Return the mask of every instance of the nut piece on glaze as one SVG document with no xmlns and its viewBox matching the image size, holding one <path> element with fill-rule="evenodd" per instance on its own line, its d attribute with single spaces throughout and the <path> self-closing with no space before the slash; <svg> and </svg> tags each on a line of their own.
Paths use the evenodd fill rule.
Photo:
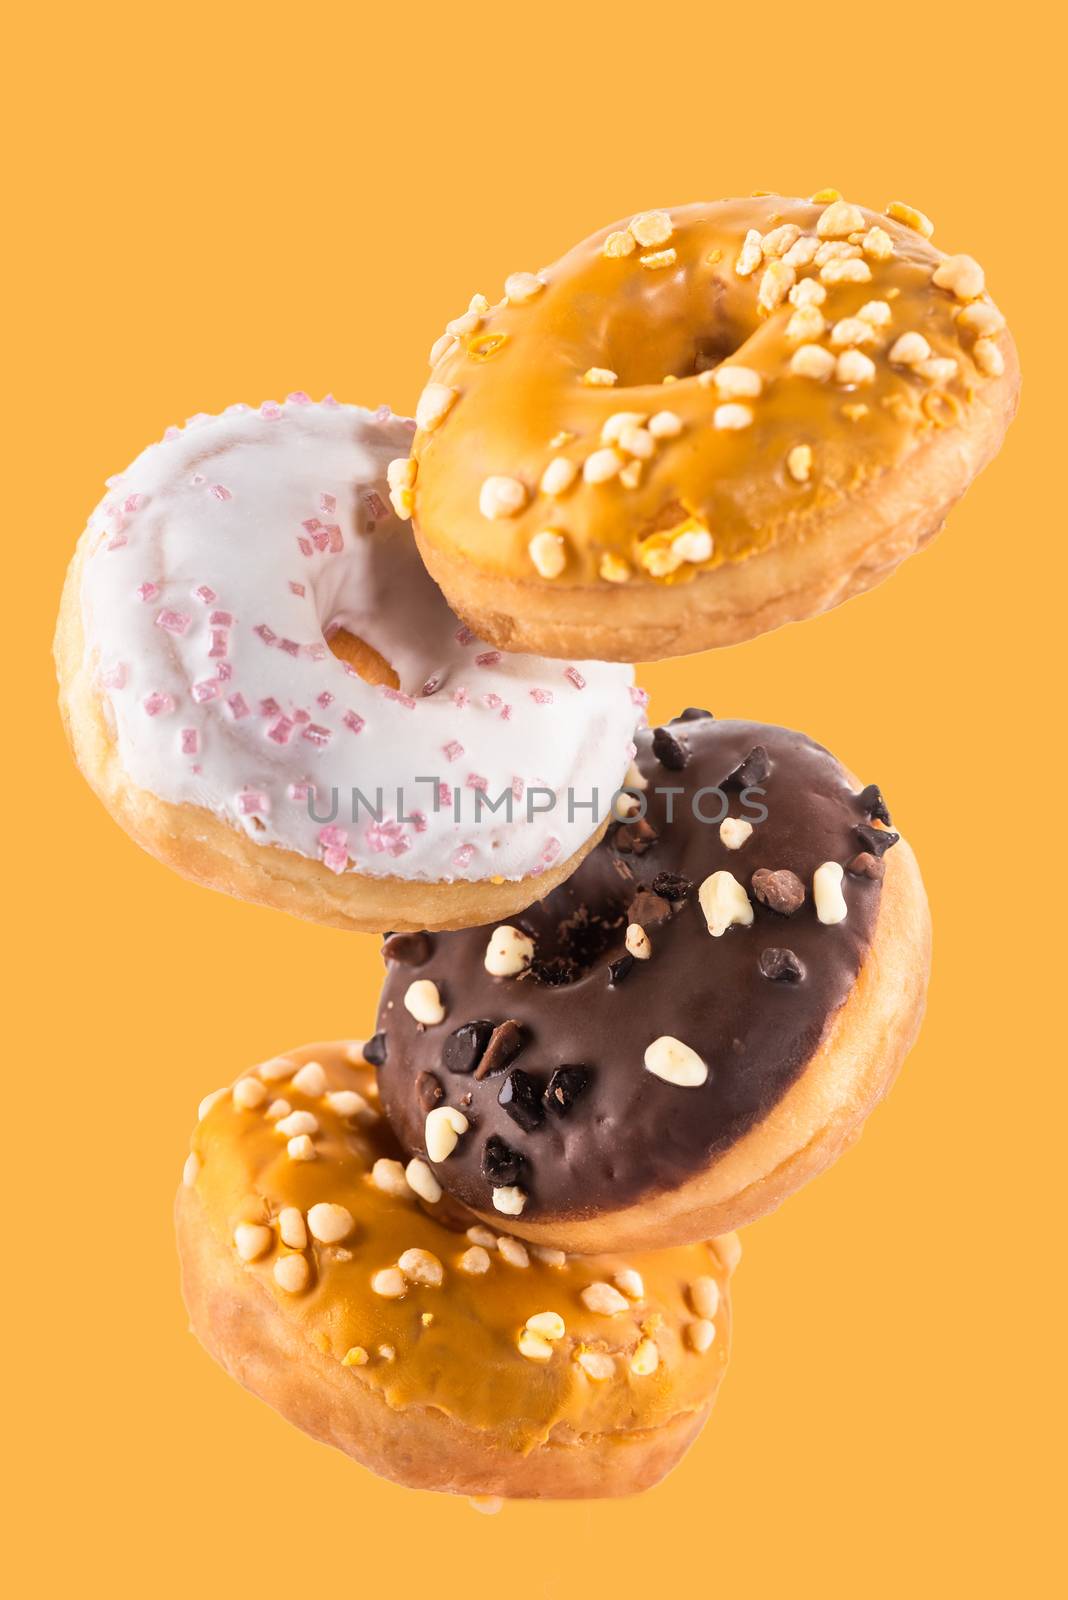
<svg viewBox="0 0 1068 1600">
<path fill-rule="evenodd" d="M 649 1072 L 667 1082 L 680 1087 L 699 1087 L 705 1083 L 708 1077 L 708 1066 L 692 1048 L 676 1038 L 664 1035 L 654 1040 L 645 1050 L 644 1065 Z"/>
</svg>

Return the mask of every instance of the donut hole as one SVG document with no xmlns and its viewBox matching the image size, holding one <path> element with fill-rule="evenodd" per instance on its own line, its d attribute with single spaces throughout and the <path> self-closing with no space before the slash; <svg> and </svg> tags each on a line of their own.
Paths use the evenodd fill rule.
<svg viewBox="0 0 1068 1600">
<path fill-rule="evenodd" d="M 533 979 L 551 986 L 573 983 L 584 977 L 598 965 L 607 952 L 619 946 L 625 932 L 628 918 L 623 902 L 611 900 L 596 910 L 582 903 L 552 927 L 545 928 L 539 919 L 518 918 L 519 926 L 535 937 L 539 954 L 531 969 Z"/>
<path fill-rule="evenodd" d="M 382 686 L 398 690 L 400 683 L 398 675 L 388 661 L 372 646 L 343 627 L 339 626 L 326 632 L 326 641 L 333 654 L 348 665 L 366 682 L 373 686 Z"/>
<path fill-rule="evenodd" d="M 691 378 L 728 360 L 752 337 L 756 325 L 742 316 L 724 284 L 715 279 L 703 286 L 698 296 L 674 294 L 640 298 L 618 310 L 606 335 L 601 362 L 616 374 L 618 386 L 638 387 Z"/>
</svg>

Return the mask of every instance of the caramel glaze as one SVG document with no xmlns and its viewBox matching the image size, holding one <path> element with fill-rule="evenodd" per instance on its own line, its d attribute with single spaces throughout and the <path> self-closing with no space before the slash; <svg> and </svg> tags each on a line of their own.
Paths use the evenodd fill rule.
<svg viewBox="0 0 1068 1600">
<path fill-rule="evenodd" d="M 666 212 L 673 230 L 663 249 L 635 249 L 621 257 L 605 254 L 606 239 L 626 232 L 626 222 L 592 235 L 539 275 L 546 287 L 529 299 L 469 313 L 432 368 L 431 382 L 456 392 L 445 420 L 417 433 L 412 449 L 417 472 L 407 508 L 425 539 L 489 574 L 537 580 L 529 542 L 546 528 L 563 535 L 566 562 L 552 584 L 589 584 L 609 575 L 602 558 L 613 555 L 612 578 L 674 583 L 804 534 L 807 522 L 903 464 L 933 430 L 961 423 L 988 378 L 976 362 L 976 335 L 956 294 L 931 282 L 942 256 L 918 230 L 860 207 L 864 228 L 818 241 L 851 247 L 870 274 L 869 282 L 822 282 L 818 262 L 797 265 L 795 277 L 825 288 L 824 330 L 809 341 L 838 356 L 831 329 L 875 301 L 889 305 L 889 319 L 858 347 L 875 363 L 874 377 L 861 383 L 796 376 L 789 367 L 800 340 L 789 332 L 796 307 L 786 298 L 769 310 L 759 299 L 769 259 L 743 276 L 737 267 L 749 229 L 765 237 L 790 224 L 815 243 L 830 196 L 812 201 L 770 195 L 689 205 Z M 610 416 L 627 411 L 646 419 L 668 408 L 683 426 L 636 469 L 639 481 L 584 482 L 581 471 Z M 724 363 L 758 373 L 763 392 L 750 401 L 752 424 L 737 431 L 713 425 L 722 397 L 699 376 Z M 712 534 L 712 556 L 666 573 L 648 560 L 650 536 L 662 547 L 672 531 L 691 525 Z M 480 512 L 480 487 L 492 474 L 516 479 L 527 489 L 520 513 L 492 520 Z M 922 333 L 933 357 L 957 362 L 951 378 L 888 359 L 898 337 Z M 580 470 L 572 485 L 557 497 L 538 490 L 542 474 L 553 457 L 564 457 Z M 811 471 L 801 482 L 788 470 L 788 455 L 799 445 L 812 450 Z M 881 260 L 863 242 L 871 228 L 880 228 L 893 253 Z M 590 369 L 607 369 L 617 380 L 607 388 L 582 381 Z M 668 265 L 643 264 L 667 251 Z"/>
<path fill-rule="evenodd" d="M 726 1282 L 738 1249 L 731 1235 L 721 1242 L 622 1257 L 569 1257 L 554 1266 L 530 1250 L 528 1266 L 511 1265 L 491 1244 L 489 1270 L 477 1277 L 462 1271 L 457 1262 L 472 1245 L 462 1229 L 469 1221 L 446 1197 L 435 1205 L 382 1191 L 369 1176 L 376 1159 L 401 1159 L 401 1152 L 378 1108 L 374 1080 L 356 1045 L 320 1044 L 295 1051 L 246 1075 L 268 1077 L 268 1094 L 256 1108 L 242 1109 L 227 1089 L 209 1099 L 193 1138 L 187 1174 L 210 1224 L 233 1250 L 234 1230 L 242 1223 L 264 1224 L 272 1231 L 269 1249 L 245 1268 L 318 1350 L 346 1364 L 353 1383 L 369 1385 L 391 1408 L 435 1407 L 474 1430 L 492 1431 L 494 1443 L 524 1453 L 547 1439 L 656 1427 L 670 1418 L 702 1408 L 710 1401 L 727 1362 L 729 1335 Z M 336 1244 L 309 1242 L 301 1253 L 287 1249 L 279 1236 L 279 1213 L 291 1206 L 306 1214 L 321 1202 L 344 1206 L 354 1219 L 353 1233 Z M 431 1252 L 445 1269 L 440 1287 L 409 1283 L 402 1299 L 386 1299 L 372 1290 L 371 1278 L 413 1248 Z M 642 1294 L 614 1316 L 591 1313 L 579 1296 L 593 1281 L 611 1283 L 625 1267 L 638 1271 Z M 311 1160 L 293 1159 L 270 1111 L 277 1098 L 317 1118 Z M 528 1317 L 544 1311 L 558 1311 L 567 1330 L 544 1363 L 521 1355 L 516 1343 Z M 312 1059 L 324 1069 L 328 1093 L 354 1089 L 368 1104 L 354 1116 L 340 1115 L 326 1097 L 295 1089 L 292 1074 Z M 692 1285 L 710 1276 L 721 1290 L 712 1346 L 698 1353 L 687 1330 L 697 1321 Z M 311 1271 L 306 1289 L 289 1294 L 274 1281 L 276 1262 L 302 1253 Z M 646 1337 L 655 1341 L 659 1358 L 655 1371 L 642 1377 L 630 1371 L 632 1354 Z M 577 1359 L 586 1351 L 612 1357 L 611 1377 L 591 1379 Z"/>
<path fill-rule="evenodd" d="M 433 936 L 418 967 L 391 960 L 379 1014 L 379 1085 L 385 1111 L 406 1148 L 423 1150 L 428 1073 L 471 1124 L 451 1155 L 434 1168 L 440 1182 L 463 1203 L 492 1213 L 494 1184 L 485 1173 L 487 1141 L 496 1136 L 521 1160 L 514 1181 L 525 1193 L 524 1220 L 596 1216 L 680 1186 L 759 1122 L 799 1077 L 851 990 L 871 943 L 879 906 L 880 881 L 857 870 L 842 878 L 848 916 L 834 926 L 820 923 L 813 904 L 812 875 L 823 862 L 849 863 L 870 847 L 863 832 L 885 809 L 874 790 L 856 794 L 837 760 L 805 736 L 774 727 L 687 713 L 667 730 L 686 760 L 680 771 L 663 765 L 652 750 L 663 738 L 646 731 L 639 736 L 638 769 L 649 782 L 646 820 L 657 838 L 642 842 L 643 824 L 616 824 L 573 876 L 514 922 L 534 941 L 534 963 L 518 977 L 492 977 L 483 964 L 491 927 Z M 519 1022 L 524 1046 L 505 1068 L 482 1077 L 445 1069 L 442 1050 L 453 1031 L 473 1019 Z M 570 1064 L 584 1068 L 588 1078 L 564 1115 L 549 1105 L 535 1127 L 521 1127 L 498 1098 L 511 1071 L 522 1069 L 543 1096 L 553 1072 Z M 730 872 L 748 891 L 755 919 L 711 938 L 698 898 L 701 881 L 720 869 Z M 691 797 L 703 786 L 723 787 L 732 817 L 746 817 L 760 804 L 768 811 L 741 848 L 728 850 L 717 826 L 693 820 Z M 652 1075 L 643 1062 L 647 1046 L 665 1034 L 694 1049 L 710 1070 L 702 1086 L 684 1087 Z M 758 902 L 750 882 L 760 868 L 794 872 L 805 887 L 805 902 L 789 916 Z M 440 1026 L 421 1027 L 403 1006 L 406 987 L 417 976 L 437 983 L 447 1014 Z M 799 982 L 766 977 L 761 969 L 762 953 L 786 948 L 796 955 L 805 973 Z M 771 766 L 757 793 L 739 788 L 738 768 L 758 746 L 766 750 Z M 649 959 L 626 961 L 624 940 L 628 923 L 639 917 L 653 949 Z M 682 875 L 692 886 L 680 901 L 644 894 L 661 873 Z M 707 816 L 718 815 L 714 794 L 701 802 Z"/>
</svg>

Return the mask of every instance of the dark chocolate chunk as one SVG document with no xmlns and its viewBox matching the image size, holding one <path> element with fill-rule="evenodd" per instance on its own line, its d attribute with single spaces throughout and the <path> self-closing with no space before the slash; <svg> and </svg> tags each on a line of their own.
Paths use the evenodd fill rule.
<svg viewBox="0 0 1068 1600">
<path fill-rule="evenodd" d="M 475 1072 L 476 1079 L 480 1080 L 503 1069 L 520 1053 L 526 1042 L 525 1031 L 520 1023 L 512 1019 L 508 1019 L 495 1027 Z"/>
<path fill-rule="evenodd" d="M 856 825 L 855 831 L 866 851 L 880 858 L 894 845 L 899 841 L 900 835 L 895 832 L 874 828 L 865 824 Z"/>
<path fill-rule="evenodd" d="M 647 849 L 657 841 L 657 834 L 645 818 L 639 818 L 635 822 L 621 824 L 617 830 L 613 842 L 617 851 L 624 853 L 644 854 Z"/>
<path fill-rule="evenodd" d="M 542 1090 L 537 1080 L 521 1069 L 516 1068 L 509 1074 L 498 1093 L 498 1102 L 511 1118 L 526 1132 L 533 1132 L 543 1123 L 545 1113 L 541 1098 Z"/>
<path fill-rule="evenodd" d="M 804 902 L 806 891 L 801 879 L 789 869 L 774 870 L 762 868 L 753 873 L 751 881 L 754 894 L 760 902 L 781 915 L 788 916 L 797 911 Z"/>
<path fill-rule="evenodd" d="M 690 755 L 685 747 L 664 727 L 658 727 L 653 731 L 652 746 L 653 753 L 662 766 L 672 771 L 681 771 L 686 765 Z"/>
<path fill-rule="evenodd" d="M 628 953 L 609 963 L 609 980 L 610 986 L 614 986 L 621 982 L 628 974 L 635 964 L 635 958 Z"/>
<path fill-rule="evenodd" d="M 628 918 L 631 923 L 635 923 L 644 928 L 655 926 L 669 919 L 673 913 L 672 903 L 667 899 L 646 889 L 640 889 L 628 909 Z"/>
<path fill-rule="evenodd" d="M 885 863 L 879 858 L 868 852 L 861 852 L 852 858 L 847 865 L 846 870 L 854 876 L 865 877 L 877 881 L 882 880 L 885 875 Z"/>
<path fill-rule="evenodd" d="M 867 813 L 869 817 L 882 823 L 889 827 L 891 823 L 891 817 L 878 785 L 868 785 L 860 793 L 858 797 L 859 803 Z"/>
<path fill-rule="evenodd" d="M 723 787 L 735 787 L 743 789 L 760 786 L 770 773 L 771 765 L 767 749 L 764 745 L 756 745 L 741 763 L 728 776 L 724 781 Z"/>
<path fill-rule="evenodd" d="M 385 961 L 396 961 L 406 965 L 418 966 L 426 962 L 430 957 L 433 947 L 431 937 L 425 932 L 413 932 L 409 933 L 394 933 L 387 936 L 383 944 L 381 953 Z"/>
<path fill-rule="evenodd" d="M 559 1116 L 564 1116 L 569 1112 L 575 1101 L 587 1087 L 590 1075 L 586 1067 L 578 1065 L 566 1065 L 558 1068 L 551 1077 L 544 1097 L 547 1108 Z"/>
<path fill-rule="evenodd" d="M 692 881 L 680 874 L 667 872 L 660 872 L 653 879 L 652 888 L 655 894 L 659 895 L 672 902 L 684 900 L 690 892 L 693 887 Z"/>
<path fill-rule="evenodd" d="M 672 724 L 689 722 L 701 720 L 714 720 L 713 713 L 705 709 L 696 707 L 687 707 L 677 716 L 671 719 Z"/>
<path fill-rule="evenodd" d="M 775 982 L 797 983 L 805 976 L 805 970 L 803 964 L 791 949 L 771 947 L 764 950 L 760 955 L 759 962 L 760 971 L 765 978 Z"/>
<path fill-rule="evenodd" d="M 491 1185 L 498 1186 L 512 1186 L 518 1181 L 524 1162 L 523 1155 L 513 1149 L 497 1135 L 490 1135 L 483 1148 L 481 1168 L 482 1174 Z"/>
<path fill-rule="evenodd" d="M 472 1072 L 479 1065 L 494 1030 L 494 1022 L 484 1019 L 476 1019 L 464 1024 L 448 1036 L 443 1045 L 441 1055 L 441 1064 L 449 1073 L 464 1074 Z"/>
<path fill-rule="evenodd" d="M 417 1096 L 421 1109 L 427 1113 L 437 1105 L 441 1103 L 444 1097 L 444 1088 L 439 1078 L 432 1072 L 425 1070 L 417 1075 L 415 1087 Z"/>
<path fill-rule="evenodd" d="M 551 987 L 566 985 L 574 981 L 579 975 L 579 965 L 569 956 L 557 956 L 545 960 L 537 959 L 532 962 L 529 971 L 531 978 L 535 981 Z"/>
<path fill-rule="evenodd" d="M 387 1041 L 384 1033 L 378 1032 L 365 1042 L 363 1049 L 364 1059 L 370 1064 L 377 1067 L 385 1063 L 387 1055 Z"/>
</svg>

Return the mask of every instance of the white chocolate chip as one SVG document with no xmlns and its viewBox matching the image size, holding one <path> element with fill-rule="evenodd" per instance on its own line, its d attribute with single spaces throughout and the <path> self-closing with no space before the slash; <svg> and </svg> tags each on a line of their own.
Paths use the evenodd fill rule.
<svg viewBox="0 0 1068 1600">
<path fill-rule="evenodd" d="M 351 1235 L 355 1226 L 353 1217 L 346 1207 L 333 1203 L 321 1202 L 312 1206 L 307 1213 L 307 1226 L 313 1238 L 319 1243 L 328 1244 L 338 1243 Z"/>
<path fill-rule="evenodd" d="M 648 432 L 657 440 L 677 437 L 682 431 L 683 424 L 680 418 L 674 413 L 668 410 L 663 410 L 653 414 L 648 423 Z"/>
<path fill-rule="evenodd" d="M 545 1338 L 525 1327 L 518 1337 L 517 1347 L 521 1355 L 530 1360 L 540 1362 L 544 1362 L 551 1359 L 553 1352 L 552 1344 Z"/>
<path fill-rule="evenodd" d="M 583 466 L 583 479 L 590 484 L 600 484 L 608 481 L 617 475 L 625 464 L 622 455 L 613 448 L 603 448 L 594 451 L 587 457 Z"/>
<path fill-rule="evenodd" d="M 493 976 L 510 977 L 518 975 L 529 967 L 534 957 L 534 944 L 530 938 L 515 927 L 505 924 L 494 929 L 487 945 L 484 957 L 484 969 Z"/>
<path fill-rule="evenodd" d="M 268 1096 L 268 1092 L 262 1081 L 253 1077 L 245 1077 L 238 1080 L 233 1089 L 232 1096 L 234 1104 L 241 1109 L 253 1109 L 262 1105 Z"/>
<path fill-rule="evenodd" d="M 510 304 L 525 304 L 541 293 L 545 287 L 544 281 L 535 274 L 520 271 L 512 274 L 506 279 L 504 287 L 505 295 Z"/>
<path fill-rule="evenodd" d="M 533 536 L 528 545 L 528 550 L 532 563 L 541 577 L 551 580 L 559 576 L 565 569 L 567 562 L 566 544 L 562 535 L 554 530 L 545 529 Z"/>
<path fill-rule="evenodd" d="M 761 376 L 757 371 L 742 365 L 721 365 L 713 370 L 712 377 L 720 398 L 729 399 L 756 398 L 761 394 L 763 383 Z"/>
<path fill-rule="evenodd" d="M 301 1135 L 312 1135 L 319 1130 L 318 1120 L 314 1114 L 305 1110 L 298 1110 L 293 1112 L 277 1121 L 276 1126 L 277 1130 L 283 1137 L 290 1138 Z"/>
<path fill-rule="evenodd" d="M 633 1353 L 630 1363 L 630 1372 L 636 1376 L 648 1376 L 655 1372 L 659 1365 L 659 1350 L 655 1342 L 651 1338 L 643 1337 Z"/>
<path fill-rule="evenodd" d="M 973 349 L 973 355 L 976 365 L 984 375 L 994 377 L 1002 375 L 1005 369 L 1004 358 L 1000 349 L 992 338 L 982 337 L 977 339 Z"/>
<path fill-rule="evenodd" d="M 287 1145 L 287 1153 L 290 1159 L 297 1161 L 310 1161 L 316 1159 L 316 1152 L 310 1136 L 305 1135 L 299 1135 L 289 1139 Z"/>
<path fill-rule="evenodd" d="M 374 1163 L 371 1170 L 371 1179 L 374 1186 L 382 1192 L 398 1198 L 407 1197 L 411 1192 L 405 1169 L 400 1161 L 387 1158 L 378 1158 Z"/>
<path fill-rule="evenodd" d="M 862 211 L 856 206 L 839 199 L 828 205 L 819 218 L 817 224 L 817 233 L 820 239 L 846 239 L 850 234 L 866 228 L 866 220 Z"/>
<path fill-rule="evenodd" d="M 305 1289 L 309 1281 L 310 1271 L 306 1258 L 298 1253 L 280 1257 L 274 1264 L 273 1277 L 280 1288 L 289 1293 L 299 1293 Z"/>
<path fill-rule="evenodd" d="M 795 446 L 788 452 L 786 460 L 788 473 L 793 480 L 799 483 L 806 483 L 810 481 L 813 461 L 813 453 L 811 447 L 805 444 Z"/>
<path fill-rule="evenodd" d="M 431 1252 L 423 1248 L 413 1247 L 403 1252 L 398 1261 L 398 1268 L 408 1282 L 428 1287 L 440 1287 L 444 1280 L 444 1268 L 439 1258 Z"/>
<path fill-rule="evenodd" d="M 260 1258 L 270 1250 L 275 1240 L 272 1231 L 268 1226 L 246 1223 L 236 1225 L 234 1232 L 234 1242 L 237 1253 L 242 1261 L 250 1262 Z"/>
<path fill-rule="evenodd" d="M 308 1240 L 307 1230 L 302 1212 L 297 1207 L 284 1207 L 278 1217 L 279 1234 L 282 1241 L 290 1249 L 301 1251 L 306 1248 Z"/>
<path fill-rule="evenodd" d="M 629 1299 L 633 1301 L 640 1301 L 644 1296 L 645 1291 L 643 1278 L 636 1269 L 625 1267 L 614 1274 L 614 1283 L 617 1289 Z"/>
<path fill-rule="evenodd" d="M 931 348 L 926 338 L 919 333 L 910 331 L 901 335 L 890 348 L 888 355 L 891 362 L 895 364 L 912 366 L 929 358 L 931 354 Z"/>
<path fill-rule="evenodd" d="M 699 1317 L 711 1320 L 716 1316 L 720 1302 L 720 1290 L 715 1277 L 704 1275 L 695 1279 L 689 1286 L 689 1297 L 692 1308 Z"/>
<path fill-rule="evenodd" d="M 194 1187 L 201 1169 L 201 1162 L 199 1156 L 194 1152 L 190 1152 L 183 1166 L 182 1177 L 183 1186 Z"/>
<path fill-rule="evenodd" d="M 719 405 L 714 409 L 713 422 L 716 428 L 722 430 L 740 430 L 746 428 L 752 423 L 754 416 L 752 409 L 745 405 L 733 403 Z"/>
<path fill-rule="evenodd" d="M 582 381 L 586 386 L 603 387 L 614 386 L 618 380 L 618 375 L 611 369 L 596 367 L 590 367 L 582 376 Z"/>
<path fill-rule="evenodd" d="M 628 953 L 638 960 L 647 960 L 651 957 L 652 951 L 651 941 L 645 931 L 639 924 L 632 923 L 627 926 L 625 938 L 625 947 Z"/>
<path fill-rule="evenodd" d="M 425 386 L 416 407 L 415 418 L 418 427 L 425 432 L 432 432 L 442 423 L 454 405 L 458 397 L 458 390 L 434 381 Z"/>
<path fill-rule="evenodd" d="M 521 1214 L 526 1204 L 526 1193 L 517 1186 L 504 1186 L 493 1189 L 492 1194 L 493 1203 L 496 1210 L 506 1215 L 517 1216 Z"/>
<path fill-rule="evenodd" d="M 720 840 L 727 849 L 736 850 L 742 847 L 753 833 L 753 825 L 747 819 L 728 817 L 721 822 L 719 829 Z"/>
<path fill-rule="evenodd" d="M 847 907 L 842 890 L 842 885 L 844 874 L 842 866 L 838 862 L 828 861 L 817 868 L 813 875 L 813 898 L 818 919 L 824 925 L 834 925 L 846 919 Z"/>
<path fill-rule="evenodd" d="M 550 460 L 543 472 L 539 486 L 542 492 L 553 497 L 558 497 L 570 488 L 578 474 L 578 465 L 573 461 L 561 455 Z"/>
<path fill-rule="evenodd" d="M 429 1204 L 436 1204 L 441 1198 L 443 1190 L 429 1166 L 419 1158 L 411 1158 L 404 1170 L 405 1179 L 413 1192 Z"/>
<path fill-rule="evenodd" d="M 424 1127 L 424 1142 L 429 1160 L 435 1163 L 444 1161 L 452 1154 L 461 1136 L 468 1131 L 469 1123 L 467 1117 L 455 1108 L 446 1105 L 434 1107 L 427 1115 Z"/>
<path fill-rule="evenodd" d="M 458 1266 L 464 1273 L 474 1276 L 482 1275 L 489 1271 L 491 1263 L 490 1257 L 485 1248 L 479 1245 L 475 1245 L 467 1249 L 459 1259 Z"/>
<path fill-rule="evenodd" d="M 624 257 L 632 253 L 636 247 L 636 242 L 633 235 L 628 229 L 610 233 L 605 240 L 603 247 L 603 253 L 606 257 L 613 258 Z"/>
<path fill-rule="evenodd" d="M 371 1109 L 364 1097 L 354 1090 L 339 1090 L 327 1093 L 325 1097 L 327 1105 L 339 1116 L 346 1119 L 370 1113 Z"/>
<path fill-rule="evenodd" d="M 857 349 L 847 349 L 838 357 L 835 372 L 836 381 L 841 384 L 851 386 L 871 382 L 876 374 L 875 363 L 866 355 Z"/>
<path fill-rule="evenodd" d="M 667 1082 L 680 1087 L 699 1087 L 707 1080 L 708 1067 L 692 1048 L 672 1036 L 663 1035 L 657 1038 L 647 1048 L 644 1055 L 644 1066 L 649 1072 Z"/>
<path fill-rule="evenodd" d="M 636 215 L 629 224 L 629 230 L 639 245 L 645 248 L 663 245 L 673 236 L 673 225 L 669 214 L 661 209 Z"/>
<path fill-rule="evenodd" d="M 522 511 L 527 501 L 526 485 L 516 478 L 502 475 L 493 475 L 484 479 L 479 496 L 479 508 L 482 515 L 490 521 L 514 517 Z"/>
<path fill-rule="evenodd" d="M 947 289 L 959 300 L 970 301 L 977 299 L 985 289 L 985 276 L 982 268 L 972 257 L 964 255 L 946 257 L 933 272 L 932 281 L 936 286 Z"/>
<path fill-rule="evenodd" d="M 564 1320 L 560 1314 L 554 1311 L 542 1311 L 534 1314 L 527 1319 L 526 1328 L 544 1339 L 554 1342 L 563 1338 L 566 1331 Z"/>
<path fill-rule="evenodd" d="M 583 1350 L 576 1357 L 577 1363 L 591 1380 L 599 1382 L 608 1380 L 613 1376 L 615 1369 L 614 1361 L 611 1356 L 603 1352 Z"/>
<path fill-rule="evenodd" d="M 436 984 L 430 979 L 420 979 L 412 982 L 405 991 L 403 1003 L 405 1008 L 416 1021 L 426 1026 L 436 1026 L 445 1019 L 446 1011 Z"/>
<path fill-rule="evenodd" d="M 400 1299 L 407 1293 L 407 1281 L 398 1266 L 391 1266 L 377 1271 L 371 1278 L 371 1288 L 375 1294 L 387 1299 Z"/>
<path fill-rule="evenodd" d="M 522 1269 L 529 1267 L 530 1263 L 529 1255 L 526 1248 L 519 1240 L 507 1235 L 501 1235 L 498 1241 L 497 1246 L 500 1256 L 511 1266 Z"/>
<path fill-rule="evenodd" d="M 686 1328 L 687 1341 L 694 1352 L 699 1353 L 706 1353 L 713 1343 L 715 1336 L 715 1328 L 714 1323 L 707 1319 L 701 1318 L 688 1324 Z"/>
<path fill-rule="evenodd" d="M 751 925 L 754 919 L 753 909 L 743 885 L 729 872 L 720 869 L 706 878 L 700 886 L 698 893 L 699 902 L 707 924 L 709 933 L 714 937 L 721 937 L 732 925 L 746 926 Z"/>
<path fill-rule="evenodd" d="M 790 362 L 790 369 L 793 375 L 823 381 L 830 377 L 835 369 L 835 359 L 831 352 L 816 344 L 803 344 L 794 352 Z"/>
<path fill-rule="evenodd" d="M 918 232 L 926 239 L 932 238 L 935 226 L 925 214 L 904 202 L 893 201 L 886 207 L 886 214 L 893 219 Z"/>
<path fill-rule="evenodd" d="M 320 1097 L 325 1093 L 327 1086 L 326 1074 L 320 1063 L 311 1061 L 304 1064 L 293 1077 L 293 1088 L 313 1098 Z"/>
</svg>

